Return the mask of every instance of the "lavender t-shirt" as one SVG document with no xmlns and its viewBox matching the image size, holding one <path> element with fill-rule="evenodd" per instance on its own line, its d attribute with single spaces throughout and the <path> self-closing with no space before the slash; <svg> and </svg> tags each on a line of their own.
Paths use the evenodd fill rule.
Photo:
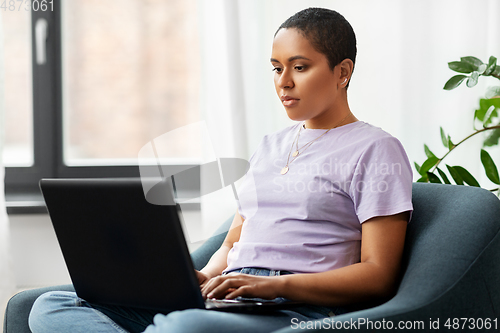
<svg viewBox="0 0 500 333">
<path fill-rule="evenodd" d="M 286 164 L 292 143 L 296 137 L 302 122 L 265 136 L 250 160 L 250 168 L 238 189 L 239 213 L 245 220 L 243 224 L 239 241 L 234 244 L 228 255 L 228 271 L 244 267 L 258 267 L 302 273 L 322 272 L 346 266 L 360 261 L 361 241 L 361 224 L 373 217 L 390 215 L 413 210 L 411 201 L 412 175 L 410 164 L 401 143 L 395 138 L 381 129 L 364 122 L 358 121 L 331 130 L 321 137 L 325 129 L 301 129 L 298 148 L 319 137 L 289 165 L 289 171 L 283 176 L 280 172 Z"/>
</svg>

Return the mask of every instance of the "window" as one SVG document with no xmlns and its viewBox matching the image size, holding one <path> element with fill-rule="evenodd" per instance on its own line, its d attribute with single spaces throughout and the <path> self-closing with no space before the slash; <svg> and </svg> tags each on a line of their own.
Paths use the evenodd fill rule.
<svg viewBox="0 0 500 333">
<path fill-rule="evenodd" d="M 7 166 L 23 166 L 28 167 L 33 165 L 33 124 L 31 115 L 33 106 L 32 99 L 31 28 L 30 13 L 25 10 L 6 12 L 2 17 L 3 27 L 4 57 L 5 61 L 4 68 L 5 88 L 4 115 L 6 124 L 4 138 L 5 142 L 3 150 L 3 163 Z"/>
<path fill-rule="evenodd" d="M 4 31 L 8 52 L 5 52 L 6 84 L 15 92 L 7 91 L 6 132 L 6 196 L 10 214 L 22 207 L 31 206 L 31 212 L 44 210 L 37 183 L 42 178 L 65 177 L 138 177 L 137 155 L 142 146 L 156 137 L 181 126 L 199 121 L 199 55 L 196 0 L 109 0 L 105 1 L 91 0 L 53 1 L 53 7 L 48 6 L 45 11 L 33 9 L 36 1 L 32 0 L 32 10 L 7 11 L 4 16 Z M 190 163 L 185 153 L 191 142 L 187 139 L 173 143 L 168 155 L 173 157 L 168 163 L 174 170 L 183 168 Z"/>
</svg>

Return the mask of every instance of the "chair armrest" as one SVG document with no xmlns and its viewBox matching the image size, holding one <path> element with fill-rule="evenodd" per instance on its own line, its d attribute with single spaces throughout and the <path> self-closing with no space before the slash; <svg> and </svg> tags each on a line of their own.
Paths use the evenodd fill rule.
<svg viewBox="0 0 500 333">
<path fill-rule="evenodd" d="M 433 299 L 422 300 L 417 304 L 411 294 L 398 295 L 389 301 L 373 308 L 352 312 L 337 316 L 304 323 L 301 328 L 296 327 L 301 323 L 290 323 L 290 326 L 275 331 L 272 333 L 323 332 L 329 330 L 337 332 L 358 332 L 391 331 L 404 329 L 410 331 L 445 331 L 447 321 L 456 318 L 468 318 L 485 320 L 489 318 L 493 322 L 499 315 L 497 304 L 500 294 L 498 286 L 500 273 L 500 266 L 490 264 L 494 262 L 498 262 L 500 250 L 500 233 L 495 238 L 460 279 L 448 289 L 442 291 L 441 295 Z M 461 326 L 464 321 L 460 321 Z"/>
<path fill-rule="evenodd" d="M 34 301 L 43 293 L 51 291 L 74 291 L 73 285 L 60 285 L 23 291 L 13 296 L 9 301 L 6 308 L 4 320 L 4 324 L 3 333 L 32 333 L 28 325 L 28 318 Z"/>
</svg>

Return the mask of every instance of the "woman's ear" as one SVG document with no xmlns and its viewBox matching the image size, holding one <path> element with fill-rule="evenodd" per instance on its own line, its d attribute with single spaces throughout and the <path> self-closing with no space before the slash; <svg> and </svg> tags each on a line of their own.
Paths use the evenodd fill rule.
<svg viewBox="0 0 500 333">
<path fill-rule="evenodd" d="M 345 59 L 339 64 L 340 68 L 340 84 L 339 88 L 344 88 L 348 85 L 353 69 L 354 65 L 351 59 Z"/>
</svg>

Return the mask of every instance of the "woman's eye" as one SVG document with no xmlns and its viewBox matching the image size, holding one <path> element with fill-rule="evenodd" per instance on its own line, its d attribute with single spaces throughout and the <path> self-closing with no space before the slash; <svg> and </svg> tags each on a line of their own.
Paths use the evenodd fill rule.
<svg viewBox="0 0 500 333">
<path fill-rule="evenodd" d="M 305 66 L 295 66 L 295 69 L 298 71 L 303 71 L 305 68 Z"/>
<path fill-rule="evenodd" d="M 275 67 L 271 70 L 277 73 L 281 73 L 282 69 L 277 67 Z"/>
</svg>

